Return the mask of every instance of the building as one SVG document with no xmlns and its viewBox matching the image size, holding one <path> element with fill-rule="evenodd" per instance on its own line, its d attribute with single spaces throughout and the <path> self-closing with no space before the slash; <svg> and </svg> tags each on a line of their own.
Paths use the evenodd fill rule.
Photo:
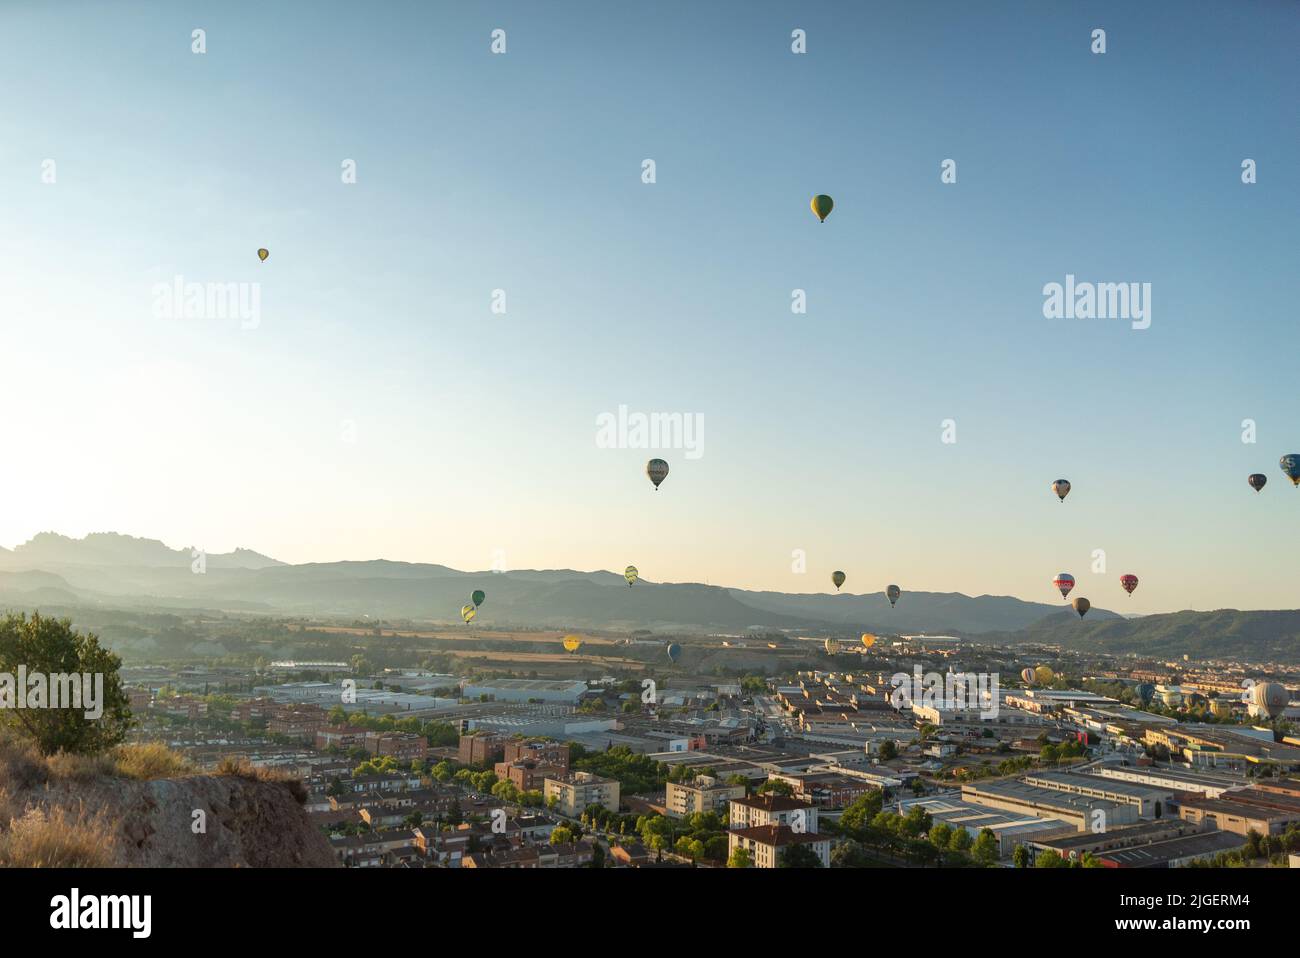
<svg viewBox="0 0 1300 958">
<path fill-rule="evenodd" d="M 1173 868 L 1182 867 L 1195 861 L 1212 859 L 1219 854 L 1238 850 L 1245 845 L 1243 836 L 1224 831 L 1211 831 L 1191 834 L 1163 841 L 1105 852 L 1097 856 L 1104 866 L 1118 868 Z"/>
<path fill-rule="evenodd" d="M 1104 799 L 1123 805 L 1131 805 L 1137 809 L 1139 818 L 1150 819 L 1162 817 L 1173 795 L 1173 790 L 1092 775 L 1048 771 L 1024 775 L 1021 780 L 1029 785 Z"/>
<path fill-rule="evenodd" d="M 1076 833 L 1048 838 L 1036 838 L 1028 844 L 1034 854 L 1041 851 L 1052 851 L 1068 860 L 1079 858 L 1086 854 L 1096 855 L 1121 849 L 1152 844 L 1200 832 L 1196 826 L 1177 818 L 1165 818 L 1158 821 L 1150 821 L 1097 833 L 1090 832 Z"/>
<path fill-rule="evenodd" d="M 564 703 L 575 706 L 587 689 L 586 681 L 522 680 L 499 679 L 486 683 L 463 686 L 462 695 L 466 698 L 491 700 L 500 702 L 535 703 Z"/>
<path fill-rule="evenodd" d="M 280 705 L 272 712 L 267 727 L 269 733 L 305 742 L 315 742 L 316 732 L 329 724 L 327 713 L 317 705 Z"/>
<path fill-rule="evenodd" d="M 563 768 L 569 768 L 570 751 L 567 743 L 555 741 L 543 741 L 523 739 L 512 739 L 504 743 L 502 761 L 506 763 L 531 762 L 540 765 L 548 765 Z"/>
<path fill-rule="evenodd" d="M 732 829 L 774 825 L 790 827 L 798 831 L 814 833 L 818 831 L 818 807 L 810 802 L 774 793 L 734 799 L 729 803 L 729 822 Z"/>
<path fill-rule="evenodd" d="M 759 825 L 728 831 L 728 851 L 729 857 L 741 848 L 747 850 L 755 868 L 778 868 L 784 851 L 793 845 L 808 845 L 820 861 L 823 868 L 828 868 L 830 864 L 830 840 L 813 832 L 798 832 L 784 825 Z"/>
<path fill-rule="evenodd" d="M 1252 829 L 1262 835 L 1279 835 L 1294 823 L 1300 823 L 1300 798 L 1283 793 L 1269 791 L 1256 787 L 1225 792 L 1217 799 L 1183 796 L 1177 802 L 1179 816 L 1185 820 L 1209 829 L 1218 829 L 1245 836 Z"/>
<path fill-rule="evenodd" d="M 791 785 L 794 790 L 794 797 L 827 808 L 844 808 L 868 793 L 881 790 L 878 786 L 861 777 L 837 771 L 808 771 L 792 773 L 773 774 L 770 779 L 783 781 Z"/>
<path fill-rule="evenodd" d="M 568 817 L 579 817 L 590 805 L 600 805 L 612 812 L 618 812 L 620 801 L 620 785 L 617 780 L 579 771 L 555 777 L 549 777 L 544 780 L 544 796 L 549 806 L 553 803 L 554 810 Z"/>
<path fill-rule="evenodd" d="M 562 778 L 567 770 L 567 766 L 540 764 L 530 761 L 509 763 L 505 761 L 494 764 L 494 772 L 500 780 L 508 781 L 521 791 L 543 791 L 546 777 Z"/>
<path fill-rule="evenodd" d="M 377 757 L 390 756 L 401 761 L 424 760 L 430 754 L 427 740 L 424 736 L 416 734 L 390 731 L 368 731 L 364 735 L 363 747 L 372 755 Z"/>
<path fill-rule="evenodd" d="M 1137 807 L 1130 804 L 1120 804 L 1107 799 L 1034 786 L 1020 780 L 982 782 L 962 785 L 962 801 L 1011 812 L 1069 822 L 1079 831 L 1106 830 L 1115 827 L 1136 823 L 1139 818 Z"/>
<path fill-rule="evenodd" d="M 911 807 L 920 805 L 930 815 L 933 824 L 945 823 L 954 829 L 963 828 L 974 841 L 986 829 L 993 833 L 998 842 L 1000 858 L 1012 856 L 1016 845 L 1028 845 L 1079 834 L 1072 824 L 1055 819 L 1000 811 L 947 797 L 904 798 L 898 802 L 898 813 L 905 816 Z"/>
<path fill-rule="evenodd" d="M 1210 798 L 1217 798 L 1230 789 L 1242 787 L 1246 782 L 1242 777 L 1207 771 L 1191 771 L 1173 768 L 1150 766 L 1145 767 L 1131 766 L 1104 765 L 1089 769 L 1089 775 L 1146 785 L 1177 791 L 1196 792 Z"/>
<path fill-rule="evenodd" d="M 478 731 L 459 736 L 458 760 L 461 765 L 482 766 L 490 766 L 503 759 L 507 737 L 499 733 Z"/>
<path fill-rule="evenodd" d="M 715 811 L 725 812 L 729 802 L 745 796 L 746 789 L 744 785 L 728 785 L 711 776 L 699 775 L 689 782 L 668 782 L 666 789 L 665 812 L 669 817 L 684 818 L 694 814 Z"/>
<path fill-rule="evenodd" d="M 342 726 L 326 726 L 317 730 L 315 734 L 315 746 L 318 750 L 337 749 L 345 751 L 364 746 L 366 729 L 360 727 Z"/>
</svg>

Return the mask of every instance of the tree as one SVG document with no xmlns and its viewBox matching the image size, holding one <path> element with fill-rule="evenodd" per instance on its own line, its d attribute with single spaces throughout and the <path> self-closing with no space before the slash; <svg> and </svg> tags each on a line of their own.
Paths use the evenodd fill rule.
<svg viewBox="0 0 1300 958">
<path fill-rule="evenodd" d="M 845 830 L 856 833 L 868 827 L 873 819 L 881 812 L 883 805 L 883 793 L 877 790 L 862 795 L 847 807 L 841 816 L 840 823 Z"/>
<path fill-rule="evenodd" d="M 557 826 L 552 832 L 550 838 L 550 844 L 554 845 L 571 843 L 574 839 L 574 835 L 570 828 L 563 826 Z"/>
<path fill-rule="evenodd" d="M 1027 868 L 1029 864 L 1029 855 L 1027 847 L 1021 843 L 1015 846 L 1013 853 L 1013 865 L 1017 868 Z"/>
<path fill-rule="evenodd" d="M 26 667 L 27 689 L 16 689 L 13 682 L 0 682 L 0 721 L 21 730 L 32 739 L 42 754 L 49 755 L 59 751 L 90 755 L 97 754 L 123 742 L 133 720 L 119 673 L 121 661 L 117 655 L 101 647 L 96 634 L 73 631 L 70 619 L 54 620 L 35 613 L 29 618 L 22 614 L 8 614 L 0 623 L 0 672 L 16 676 L 21 665 Z M 41 691 L 41 707 L 33 707 L 34 692 Z M 29 707 L 16 708 L 21 694 Z M 91 676 L 89 689 L 84 687 L 83 676 Z M 32 684 L 37 675 L 42 679 L 40 687 Z M 57 694 L 59 707 L 54 707 Z"/>
<path fill-rule="evenodd" d="M 995 865 L 1000 855 L 1000 846 L 995 834 L 989 829 L 985 828 L 979 833 L 979 837 L 975 840 L 972 850 L 975 859 L 983 865 Z"/>
<path fill-rule="evenodd" d="M 731 854 L 727 864 L 727 868 L 748 868 L 753 867 L 752 857 L 749 851 L 743 847 L 737 847 Z"/>
<path fill-rule="evenodd" d="M 891 740 L 887 740 L 880 743 L 878 750 L 878 757 L 883 761 L 888 761 L 897 757 L 897 745 Z"/>
<path fill-rule="evenodd" d="M 949 847 L 953 836 L 953 828 L 945 822 L 940 822 L 932 827 L 929 831 L 928 835 L 929 839 L 936 847 L 945 849 Z"/>
<path fill-rule="evenodd" d="M 778 856 L 778 868 L 821 868 L 822 864 L 819 857 L 809 844 L 803 843 L 788 845 Z"/>
<path fill-rule="evenodd" d="M 849 839 L 835 847 L 831 855 L 831 867 L 838 868 L 860 868 L 871 867 L 872 862 L 863 844 L 855 840 Z"/>
<path fill-rule="evenodd" d="M 973 846 L 973 841 L 968 830 L 962 826 L 953 830 L 949 842 L 949 850 L 953 851 L 964 852 L 968 851 Z"/>
</svg>

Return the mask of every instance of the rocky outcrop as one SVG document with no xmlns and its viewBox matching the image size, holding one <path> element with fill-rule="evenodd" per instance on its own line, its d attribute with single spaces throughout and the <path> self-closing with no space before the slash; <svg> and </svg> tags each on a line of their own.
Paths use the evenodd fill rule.
<svg viewBox="0 0 1300 958">
<path fill-rule="evenodd" d="M 9 795 L 29 807 L 59 807 L 105 831 L 115 867 L 337 867 L 327 838 L 312 824 L 288 784 L 234 775 L 202 775 L 145 781 L 108 777 L 72 782 L 52 782 L 21 795 Z"/>
</svg>

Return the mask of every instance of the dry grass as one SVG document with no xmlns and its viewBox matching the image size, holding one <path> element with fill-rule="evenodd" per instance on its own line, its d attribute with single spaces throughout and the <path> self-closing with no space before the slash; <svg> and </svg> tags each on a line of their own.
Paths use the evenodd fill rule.
<svg viewBox="0 0 1300 958">
<path fill-rule="evenodd" d="M 21 816 L 11 818 L 7 828 L 0 832 L 0 867 L 37 868 L 98 868 L 112 866 L 115 850 L 114 836 L 116 829 L 100 814 L 89 816 L 82 810 L 74 815 L 59 805 L 48 809 L 30 807 Z"/>
<path fill-rule="evenodd" d="M 179 777 L 193 773 L 194 769 L 184 757 L 160 743 L 147 743 L 120 746 L 112 751 L 110 760 L 113 764 L 117 774 L 123 777 L 144 780 Z"/>
<path fill-rule="evenodd" d="M 59 752 L 45 760 L 48 773 L 51 779 L 62 781 L 85 782 L 116 775 L 116 764 L 111 756 L 105 755 L 86 756 Z"/>
<path fill-rule="evenodd" d="M 5 736 L 0 741 L 0 780 L 12 791 L 21 791 L 43 785 L 49 780 L 49 772 L 47 762 L 33 744 L 13 736 Z"/>
<path fill-rule="evenodd" d="M 299 804 L 305 804 L 308 796 L 302 781 L 296 776 L 278 769 L 254 766 L 245 759 L 226 756 L 218 765 L 214 774 L 239 777 L 250 781 L 275 783 L 285 785 Z"/>
<path fill-rule="evenodd" d="M 97 755 L 83 755 L 60 752 L 50 756 L 42 755 L 33 743 L 6 729 L 0 736 L 0 781 L 13 792 L 20 792 L 48 784 L 63 782 L 83 783 L 102 778 L 122 777 L 140 780 L 149 780 L 176 777 L 193 774 L 194 768 L 184 757 L 160 743 L 131 744 L 118 746 L 106 753 Z"/>
</svg>

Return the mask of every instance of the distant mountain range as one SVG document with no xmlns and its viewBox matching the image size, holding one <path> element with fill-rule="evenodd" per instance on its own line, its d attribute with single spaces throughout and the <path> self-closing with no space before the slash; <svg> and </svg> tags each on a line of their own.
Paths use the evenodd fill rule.
<svg viewBox="0 0 1300 958">
<path fill-rule="evenodd" d="M 1137 652 L 1174 660 L 1184 654 L 1197 658 L 1238 658 L 1253 661 L 1300 662 L 1300 610 L 1245 611 L 1228 609 L 1208 612 L 1184 611 L 1128 619 L 1113 617 L 1093 622 L 1091 612 L 1084 622 L 1070 622 L 1068 631 L 1062 628 L 1065 623 L 1046 618 L 1025 628 L 1005 633 L 981 633 L 977 640 L 996 644 L 1011 642 L 1038 642 L 1065 645 L 1073 649 L 1115 653 Z"/>
<path fill-rule="evenodd" d="M 1136 652 L 1172 658 L 1184 654 L 1300 662 L 1300 611 L 1192 611 L 1128 618 L 1094 606 L 1082 621 L 1067 607 L 999 596 L 906 591 L 892 610 L 883 594 L 794 594 L 642 580 L 630 589 L 621 575 L 606 571 L 524 570 L 501 573 L 460 571 L 440 565 L 371 560 L 290 565 L 247 549 L 205 556 L 206 570 L 197 575 L 191 549 L 171 549 L 159 541 L 101 532 L 79 540 L 44 532 L 13 551 L 0 549 L 0 606 L 17 609 L 87 607 L 130 609 L 198 609 L 344 618 L 404 618 L 441 623 L 459 623 L 459 611 L 475 588 L 488 593 L 478 621 L 484 626 L 740 633 L 752 628 L 882 632 L 896 634 L 956 634 L 998 644 L 1031 642 L 1117 653 Z"/>
<path fill-rule="evenodd" d="M 439 565 L 372 560 L 289 565 L 247 549 L 205 556 L 205 572 L 196 574 L 191 549 L 172 549 L 158 541 L 110 533 L 91 534 L 80 540 L 45 532 L 13 550 L 0 550 L 0 601 L 12 607 L 88 604 L 119 607 L 196 608 L 318 616 L 408 618 L 459 623 L 458 612 L 475 588 L 489 594 L 479 618 L 483 625 L 617 629 L 695 629 L 738 632 L 750 628 L 858 629 L 893 633 L 1014 631 L 1061 611 L 1059 606 L 997 596 L 971 597 L 955 593 L 906 592 L 893 609 L 883 594 L 793 594 L 751 591 L 698 584 L 639 582 L 629 589 L 621 575 L 605 571 L 527 570 L 504 572 L 463 572 Z M 1096 608 L 1089 614 L 1104 619 L 1115 614 Z"/>
</svg>

